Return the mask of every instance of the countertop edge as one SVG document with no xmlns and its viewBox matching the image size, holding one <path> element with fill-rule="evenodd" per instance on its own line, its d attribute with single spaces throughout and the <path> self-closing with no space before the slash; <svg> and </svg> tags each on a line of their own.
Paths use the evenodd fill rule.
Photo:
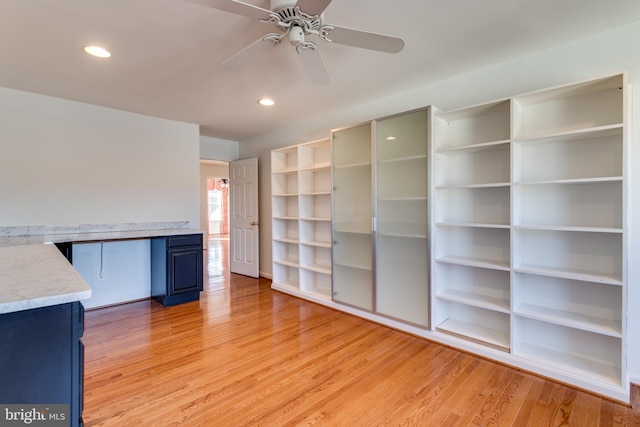
<svg viewBox="0 0 640 427">
<path fill-rule="evenodd" d="M 5 314 L 84 300 L 92 297 L 92 289 L 60 252 L 53 245 L 57 243 L 83 243 L 107 241 L 146 239 L 193 234 L 205 234 L 203 230 L 188 228 L 168 228 L 158 229 L 87 232 L 63 234 L 0 237 L 0 314 Z M 41 251 L 37 248 L 50 247 Z"/>
<path fill-rule="evenodd" d="M 19 301 L 0 303 L 0 314 L 4 314 L 52 306 L 74 302 L 78 302 L 90 298 L 92 294 L 92 290 L 90 288 L 89 290 L 53 296 L 42 297 Z"/>
<path fill-rule="evenodd" d="M 82 243 L 106 241 L 146 239 L 158 237 L 165 237 L 177 235 L 198 234 L 204 235 L 204 231 L 199 229 L 183 228 L 175 229 L 159 229 L 137 230 L 114 231 L 104 232 L 89 232 L 62 234 L 49 234 L 37 235 L 0 237 L 0 247 L 47 244 L 66 243 Z"/>
</svg>

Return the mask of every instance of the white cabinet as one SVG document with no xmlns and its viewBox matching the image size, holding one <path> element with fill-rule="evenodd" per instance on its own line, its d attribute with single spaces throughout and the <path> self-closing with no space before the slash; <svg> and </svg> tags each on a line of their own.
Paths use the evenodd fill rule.
<svg viewBox="0 0 640 427">
<path fill-rule="evenodd" d="M 375 157 L 376 185 L 375 210 L 376 226 L 375 243 L 376 265 L 375 311 L 380 314 L 424 327 L 428 326 L 430 317 L 429 302 L 429 291 L 428 192 L 428 110 L 425 109 L 375 121 Z"/>
<path fill-rule="evenodd" d="M 421 327 L 428 327 L 430 318 L 429 284 L 428 143 L 429 114 L 427 108 L 382 119 L 366 124 L 333 132 L 333 205 L 334 237 L 333 260 L 333 297 L 335 301 L 353 306 L 390 318 Z"/>
<path fill-rule="evenodd" d="M 626 371 L 626 249 L 625 188 L 626 91 L 624 74 L 532 93 L 484 105 L 447 112 L 435 110 L 433 116 L 434 186 L 434 258 L 435 330 L 470 342 L 510 353 L 517 364 L 613 396 L 628 394 Z"/>
<path fill-rule="evenodd" d="M 328 300 L 331 295 L 331 143 L 328 139 L 275 150 L 271 153 L 272 188 L 273 288 L 300 295 Z"/>
<path fill-rule="evenodd" d="M 368 310 L 373 310 L 373 233 L 372 178 L 372 130 L 371 123 L 333 132 L 333 299 L 336 301 Z"/>
</svg>

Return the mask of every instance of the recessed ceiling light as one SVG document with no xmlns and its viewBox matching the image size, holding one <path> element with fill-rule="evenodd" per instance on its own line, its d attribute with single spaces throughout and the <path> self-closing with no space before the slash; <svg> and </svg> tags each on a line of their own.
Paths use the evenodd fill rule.
<svg viewBox="0 0 640 427">
<path fill-rule="evenodd" d="M 396 139 L 396 137 L 394 136 L 390 136 L 386 137 L 386 140 L 391 141 L 395 141 Z"/>
<path fill-rule="evenodd" d="M 276 103 L 275 102 L 273 99 L 267 98 L 262 98 L 258 100 L 258 102 L 259 104 L 265 106 L 272 106 Z"/>
<path fill-rule="evenodd" d="M 99 57 L 102 58 L 107 58 L 111 56 L 111 53 L 107 50 L 101 47 L 91 45 L 93 46 L 86 46 L 83 48 L 85 52 L 93 56 Z"/>
</svg>

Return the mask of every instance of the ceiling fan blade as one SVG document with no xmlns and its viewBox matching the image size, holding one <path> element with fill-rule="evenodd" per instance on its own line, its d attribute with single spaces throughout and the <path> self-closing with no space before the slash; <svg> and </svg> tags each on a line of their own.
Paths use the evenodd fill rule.
<svg viewBox="0 0 640 427">
<path fill-rule="evenodd" d="M 329 76 L 322 57 L 318 49 L 309 47 L 311 48 L 300 49 L 299 54 L 301 59 L 313 83 L 318 86 L 327 85 L 330 81 Z"/>
<path fill-rule="evenodd" d="M 278 44 L 272 40 L 266 38 L 269 36 L 266 36 L 257 40 L 240 51 L 225 61 L 222 65 L 225 68 L 232 71 L 237 71 L 249 62 L 253 60 L 271 49 Z"/>
<path fill-rule="evenodd" d="M 185 0 L 185 1 L 232 13 L 261 20 L 269 20 L 271 12 L 268 10 L 236 0 Z"/>
<path fill-rule="evenodd" d="M 405 43 L 402 38 L 363 31 L 349 28 L 329 25 L 334 28 L 328 32 L 327 37 L 331 42 L 361 48 L 390 53 L 399 53 L 404 47 Z"/>
<path fill-rule="evenodd" d="M 310 15 L 321 15 L 331 2 L 331 0 L 298 0 L 296 5 L 299 6 L 301 11 Z"/>
</svg>

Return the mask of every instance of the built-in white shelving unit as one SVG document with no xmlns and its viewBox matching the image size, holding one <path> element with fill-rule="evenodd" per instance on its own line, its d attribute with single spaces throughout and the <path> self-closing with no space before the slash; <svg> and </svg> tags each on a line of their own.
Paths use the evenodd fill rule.
<svg viewBox="0 0 640 427">
<path fill-rule="evenodd" d="M 589 81 L 530 93 L 448 112 L 431 107 L 332 131 L 332 139 L 272 151 L 273 287 L 402 330 L 623 401 L 631 399 L 627 369 L 627 188 L 628 90 L 624 73 Z"/>
<path fill-rule="evenodd" d="M 626 222 L 625 151 L 626 127 L 625 76 L 621 74 L 592 81 L 531 93 L 484 105 L 447 112 L 435 110 L 433 118 L 434 186 L 434 330 L 468 341 L 471 349 L 483 347 L 502 350 L 510 354 L 505 360 L 614 397 L 628 396 L 628 380 L 626 376 Z"/>
<path fill-rule="evenodd" d="M 331 140 L 323 140 L 275 150 L 271 152 L 272 184 L 273 288 L 314 299 L 330 300 L 331 293 Z"/>
</svg>

